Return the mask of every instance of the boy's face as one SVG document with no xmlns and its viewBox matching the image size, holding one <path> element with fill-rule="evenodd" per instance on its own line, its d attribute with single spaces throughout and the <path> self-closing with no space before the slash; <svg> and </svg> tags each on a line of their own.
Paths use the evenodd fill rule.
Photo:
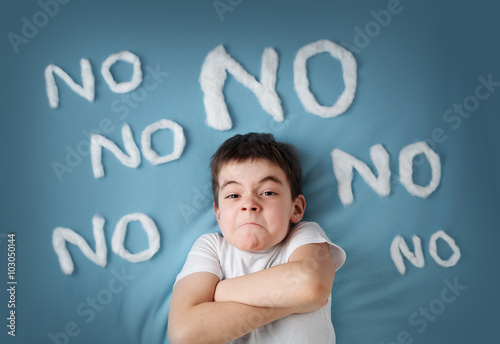
<svg viewBox="0 0 500 344">
<path fill-rule="evenodd" d="M 221 168 L 218 176 L 219 188 L 218 192 L 219 204 L 214 206 L 219 226 L 226 240 L 232 245 L 243 251 L 260 251 L 278 244 L 288 235 L 290 223 L 298 223 L 302 218 L 305 208 L 305 198 L 301 195 L 292 201 L 291 190 L 285 174 L 281 168 L 264 160 L 248 160 L 241 162 L 229 162 Z"/>
</svg>

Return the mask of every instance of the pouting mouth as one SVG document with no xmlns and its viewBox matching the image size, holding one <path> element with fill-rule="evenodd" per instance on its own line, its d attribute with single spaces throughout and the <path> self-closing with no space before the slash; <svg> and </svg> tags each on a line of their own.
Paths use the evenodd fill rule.
<svg viewBox="0 0 500 344">
<path fill-rule="evenodd" d="M 247 222 L 242 224 L 238 226 L 239 230 L 241 228 L 249 226 L 254 226 L 263 227 L 263 226 L 257 223 L 253 222 Z"/>
</svg>

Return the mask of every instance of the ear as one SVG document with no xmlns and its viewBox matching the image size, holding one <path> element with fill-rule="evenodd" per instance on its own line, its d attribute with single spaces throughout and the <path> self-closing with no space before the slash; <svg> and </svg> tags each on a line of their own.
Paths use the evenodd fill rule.
<svg viewBox="0 0 500 344">
<path fill-rule="evenodd" d="M 220 217 L 220 211 L 215 202 L 213 203 L 214 211 L 216 216 L 217 222 L 219 221 Z"/>
<path fill-rule="evenodd" d="M 290 221 L 295 224 L 301 221 L 303 217 L 305 211 L 306 205 L 305 197 L 303 195 L 299 195 L 294 201 L 292 215 Z"/>
</svg>

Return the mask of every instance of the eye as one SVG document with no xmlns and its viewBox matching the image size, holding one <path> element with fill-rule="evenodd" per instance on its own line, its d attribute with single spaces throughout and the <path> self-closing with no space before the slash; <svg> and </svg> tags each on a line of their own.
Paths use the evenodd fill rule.
<svg viewBox="0 0 500 344">
<path fill-rule="evenodd" d="M 229 199 L 234 199 L 240 197 L 236 194 L 231 194 L 229 195 L 228 195 L 224 198 Z"/>
<path fill-rule="evenodd" d="M 278 194 L 272 191 L 265 191 L 267 192 L 263 192 L 262 195 L 265 196 L 269 196 L 276 195 Z"/>
</svg>

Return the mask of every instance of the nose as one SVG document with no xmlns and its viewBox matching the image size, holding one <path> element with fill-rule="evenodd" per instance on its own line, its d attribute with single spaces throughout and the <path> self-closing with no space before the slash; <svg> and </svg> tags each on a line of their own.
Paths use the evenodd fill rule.
<svg viewBox="0 0 500 344">
<path fill-rule="evenodd" d="M 243 203 L 241 207 L 242 212 L 243 211 L 246 211 L 257 212 L 261 210 L 261 208 L 257 200 L 252 196 L 248 196 Z"/>
</svg>

